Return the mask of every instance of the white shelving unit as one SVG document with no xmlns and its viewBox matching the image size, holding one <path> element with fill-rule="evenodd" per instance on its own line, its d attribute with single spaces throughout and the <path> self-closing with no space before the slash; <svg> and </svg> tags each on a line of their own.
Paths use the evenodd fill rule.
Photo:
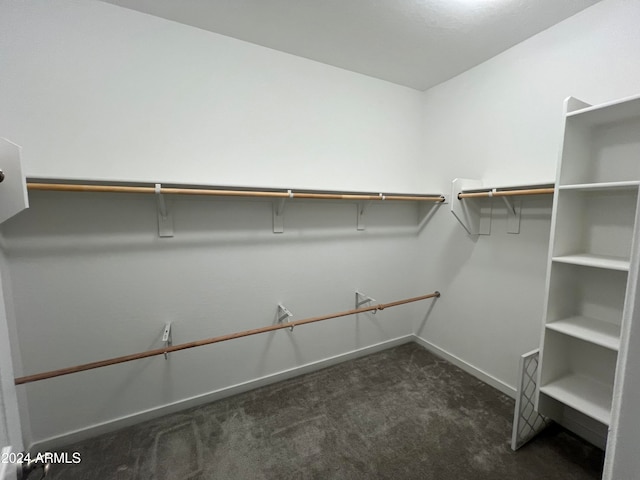
<svg viewBox="0 0 640 480">
<path fill-rule="evenodd" d="M 611 407 L 614 393 L 620 386 L 615 384 L 623 325 L 632 318 L 628 289 L 629 279 L 637 277 L 638 259 L 632 254 L 637 235 L 638 202 L 640 183 L 640 96 L 593 107 L 570 97 L 565 103 L 565 121 L 564 140 L 559 163 L 553 209 L 551 241 L 548 264 L 545 316 L 541 342 L 537 408 L 540 413 L 562 422 L 566 406 L 579 412 L 609 428 L 611 419 Z"/>
</svg>

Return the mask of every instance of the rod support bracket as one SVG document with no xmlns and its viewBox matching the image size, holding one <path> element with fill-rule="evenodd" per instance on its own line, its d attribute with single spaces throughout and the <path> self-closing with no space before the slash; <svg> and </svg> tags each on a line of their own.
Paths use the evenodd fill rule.
<svg viewBox="0 0 640 480">
<path fill-rule="evenodd" d="M 164 342 L 165 349 L 171 346 L 172 345 L 172 341 L 171 322 L 167 322 L 165 325 L 162 338 L 162 342 Z M 164 356 L 165 360 L 167 360 L 169 355 L 165 351 Z"/>
<path fill-rule="evenodd" d="M 364 217 L 367 210 L 371 206 L 372 201 L 363 201 L 357 203 L 357 231 L 365 231 L 365 226 Z M 381 200 L 385 200 L 385 196 L 383 194 L 379 194 Z"/>
<path fill-rule="evenodd" d="M 370 304 L 377 301 L 375 299 L 365 294 L 358 291 L 356 291 L 355 294 L 355 309 L 359 309 L 360 308 L 364 305 L 366 304 Z M 377 310 L 374 310 L 370 313 L 374 314 L 377 313 Z"/>
<path fill-rule="evenodd" d="M 507 232 L 513 234 L 520 234 L 521 209 L 521 200 L 516 198 L 510 199 L 509 197 L 503 196 L 502 198 L 505 203 L 507 211 Z"/>
<path fill-rule="evenodd" d="M 284 323 L 288 322 L 291 317 L 293 317 L 293 315 L 286 307 L 281 304 L 278 304 L 277 309 L 277 322 L 280 323 Z M 294 325 L 290 326 L 290 331 L 293 331 Z"/>
<path fill-rule="evenodd" d="M 451 212 L 465 229 L 469 235 L 489 235 L 491 231 L 491 220 L 492 202 L 479 202 L 474 199 L 459 198 L 459 194 L 467 190 L 482 189 L 482 181 L 473 179 L 456 178 L 452 183 L 452 189 L 450 206 Z M 494 194 L 491 192 L 490 197 Z"/>
<path fill-rule="evenodd" d="M 167 207 L 166 201 L 162 192 L 162 187 L 160 183 L 155 183 L 155 190 L 157 205 L 158 231 L 159 238 L 169 238 L 174 236 L 173 218 Z"/>
<path fill-rule="evenodd" d="M 284 213 L 287 200 L 292 198 L 295 196 L 289 188 L 288 193 L 288 197 L 283 198 L 274 201 L 272 205 L 273 219 L 273 233 L 284 233 Z"/>
</svg>

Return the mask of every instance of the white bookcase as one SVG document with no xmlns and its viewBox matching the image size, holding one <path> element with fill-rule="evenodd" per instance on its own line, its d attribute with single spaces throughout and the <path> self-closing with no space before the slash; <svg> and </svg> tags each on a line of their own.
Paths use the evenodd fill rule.
<svg viewBox="0 0 640 480">
<path fill-rule="evenodd" d="M 621 361 L 619 354 L 622 326 L 632 318 L 628 291 L 629 279 L 637 277 L 638 259 L 632 254 L 637 235 L 638 193 L 640 185 L 640 96 L 593 107 L 570 97 L 565 103 L 565 123 L 564 138 L 558 170 L 553 210 L 551 240 L 548 264 L 544 326 L 542 334 L 538 390 L 538 412 L 562 422 L 565 408 L 569 407 L 599 422 L 605 431 L 611 423 L 611 408 L 614 392 L 621 386 L 615 385 L 616 371 Z"/>
</svg>

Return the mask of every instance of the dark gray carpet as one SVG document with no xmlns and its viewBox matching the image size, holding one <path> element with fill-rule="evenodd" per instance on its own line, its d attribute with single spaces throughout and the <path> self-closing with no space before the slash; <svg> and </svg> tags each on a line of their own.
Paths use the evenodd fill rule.
<svg viewBox="0 0 640 480">
<path fill-rule="evenodd" d="M 473 479 L 551 479 L 572 480 L 601 478 L 603 452 L 558 427 L 552 427 L 518 452 L 512 452 L 509 447 L 514 401 L 413 343 L 399 347 L 193 409 L 141 424 L 68 447 L 64 451 L 81 453 L 82 461 L 79 465 L 55 465 L 48 478 L 59 480 L 130 480 L 279 479 L 413 479 L 456 480 Z"/>
</svg>

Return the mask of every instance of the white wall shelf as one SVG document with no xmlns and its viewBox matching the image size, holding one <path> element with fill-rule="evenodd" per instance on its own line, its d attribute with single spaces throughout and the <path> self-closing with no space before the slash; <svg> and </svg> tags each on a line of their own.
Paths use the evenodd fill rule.
<svg viewBox="0 0 640 480">
<path fill-rule="evenodd" d="M 609 422 L 609 412 L 612 400 L 613 378 L 616 366 L 617 352 L 593 343 L 589 340 L 585 340 L 552 330 L 546 329 L 544 337 L 548 364 L 541 374 L 541 380 L 540 391 L 570 407 L 606 424 Z"/>
<path fill-rule="evenodd" d="M 347 201 L 357 203 L 356 230 L 365 230 L 365 213 L 372 202 L 415 202 L 421 204 L 429 204 L 431 208 L 425 212 L 425 208 L 419 209 L 416 221 L 418 227 L 423 226 L 437 206 L 447 201 L 445 195 L 437 194 L 389 193 L 354 192 L 338 191 L 319 191 L 283 189 L 262 189 L 254 187 L 237 187 L 185 184 L 154 184 L 126 182 L 113 182 L 52 178 L 41 179 L 37 178 L 29 178 L 26 187 L 31 191 L 98 193 L 155 194 L 158 206 L 158 232 L 160 237 L 174 237 L 173 218 L 164 198 L 165 195 L 190 195 L 230 198 L 246 198 L 256 200 L 264 200 L 272 202 L 273 224 L 273 233 L 284 233 L 284 215 L 286 202 L 293 199 L 314 201 L 319 200 Z"/>
<path fill-rule="evenodd" d="M 486 186 L 481 180 L 457 178 L 452 181 L 451 206 L 451 212 L 470 235 L 489 235 L 491 231 L 492 203 L 492 197 L 501 197 L 506 206 L 507 220 L 507 233 L 520 233 L 521 203 L 520 197 L 532 195 L 546 195 L 554 192 L 554 186 L 553 182 L 501 185 Z"/>
<path fill-rule="evenodd" d="M 557 188 L 562 191 L 567 190 L 582 190 L 586 191 L 595 190 L 604 191 L 629 190 L 637 190 L 640 185 L 640 181 L 629 181 L 627 182 L 610 182 L 594 183 L 561 185 Z"/>
<path fill-rule="evenodd" d="M 570 374 L 549 383 L 540 389 L 542 393 L 563 403 L 606 425 L 610 424 L 610 415 L 612 388 L 611 386 L 598 382 L 584 375 Z"/>
<path fill-rule="evenodd" d="M 586 126 L 592 127 L 597 126 L 637 119 L 640 115 L 640 95 L 628 97 L 614 101 L 592 106 L 591 105 L 566 112 L 567 119 L 575 120 L 581 122 Z"/>
<path fill-rule="evenodd" d="M 619 325 L 579 315 L 547 323 L 546 328 L 561 333 L 596 344 L 615 351 L 618 351 L 620 344 L 620 335 L 621 329 Z"/>
<path fill-rule="evenodd" d="M 574 254 L 572 255 L 568 255 L 553 257 L 552 260 L 556 262 L 592 267 L 622 271 L 628 271 L 631 263 L 625 259 L 592 254 Z"/>
</svg>

